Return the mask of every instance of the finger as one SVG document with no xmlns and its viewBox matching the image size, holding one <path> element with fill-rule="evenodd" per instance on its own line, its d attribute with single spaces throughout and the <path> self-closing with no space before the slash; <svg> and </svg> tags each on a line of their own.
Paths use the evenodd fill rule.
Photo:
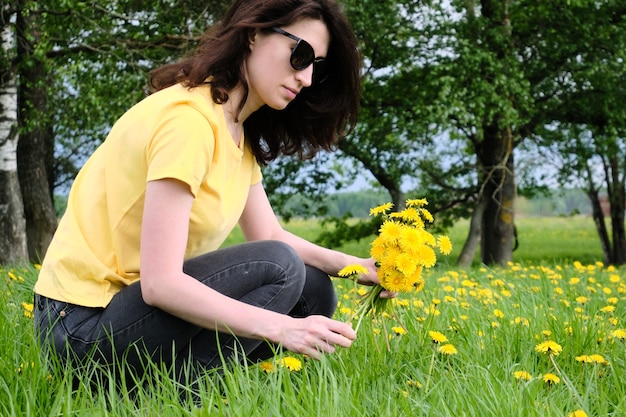
<svg viewBox="0 0 626 417">
<path fill-rule="evenodd" d="M 386 291 L 382 291 L 379 296 L 381 298 L 395 298 L 398 296 L 398 292 L 394 292 L 388 291 L 384 290 Z"/>
<path fill-rule="evenodd" d="M 332 320 L 328 328 L 329 330 L 335 334 L 341 335 L 351 341 L 356 338 L 356 333 L 352 328 L 351 324 Z"/>
</svg>

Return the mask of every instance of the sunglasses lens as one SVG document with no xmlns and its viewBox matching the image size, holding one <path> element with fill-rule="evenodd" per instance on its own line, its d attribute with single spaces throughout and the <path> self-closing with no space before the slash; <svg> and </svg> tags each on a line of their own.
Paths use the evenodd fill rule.
<svg viewBox="0 0 626 417">
<path fill-rule="evenodd" d="M 315 58 L 314 51 L 310 44 L 303 40 L 299 40 L 297 44 L 291 53 L 290 62 L 293 68 L 297 70 L 301 70 L 307 68 L 310 64 L 314 62 Z"/>
<path fill-rule="evenodd" d="M 314 60 L 313 67 L 313 79 L 315 83 L 320 83 L 326 80 L 328 73 L 327 61 L 324 59 Z"/>
</svg>

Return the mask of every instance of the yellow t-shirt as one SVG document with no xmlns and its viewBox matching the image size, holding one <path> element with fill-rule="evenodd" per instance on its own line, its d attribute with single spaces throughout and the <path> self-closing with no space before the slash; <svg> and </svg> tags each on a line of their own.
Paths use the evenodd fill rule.
<svg viewBox="0 0 626 417">
<path fill-rule="evenodd" d="M 151 95 L 134 106 L 117 121 L 107 138 L 88 160 L 77 176 L 70 192 L 67 208 L 46 254 L 34 292 L 53 299 L 91 307 L 105 307 L 119 290 L 140 279 L 140 235 L 146 185 L 148 181 L 174 177 L 187 184 L 195 198 L 191 210 L 186 259 L 217 249 L 235 226 L 242 212 L 251 185 L 262 181 L 260 168 L 242 136 L 239 147 L 235 144 L 227 126 L 222 106 L 214 103 L 208 85 L 191 89 L 176 85 Z"/>
</svg>

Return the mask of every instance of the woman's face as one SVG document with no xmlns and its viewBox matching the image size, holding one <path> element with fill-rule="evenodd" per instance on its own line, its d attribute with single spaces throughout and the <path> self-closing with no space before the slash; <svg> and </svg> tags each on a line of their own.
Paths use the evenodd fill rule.
<svg viewBox="0 0 626 417">
<path fill-rule="evenodd" d="M 313 73 L 313 64 L 301 70 L 294 69 L 290 62 L 291 53 L 297 41 L 281 33 L 269 32 L 256 32 L 250 46 L 251 53 L 246 63 L 246 74 L 250 90 L 247 103 L 255 108 L 259 108 L 265 104 L 274 109 L 280 110 L 285 108 L 297 95 L 302 89 L 311 85 Z M 330 41 L 330 35 L 326 26 L 322 21 L 313 19 L 303 19 L 291 25 L 279 28 L 288 33 L 304 40 L 312 46 L 316 58 L 325 58 L 327 53 Z"/>
</svg>

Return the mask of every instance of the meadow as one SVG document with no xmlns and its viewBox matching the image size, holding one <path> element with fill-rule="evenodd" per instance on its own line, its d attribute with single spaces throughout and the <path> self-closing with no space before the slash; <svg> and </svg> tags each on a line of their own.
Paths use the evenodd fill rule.
<svg viewBox="0 0 626 417">
<path fill-rule="evenodd" d="M 438 265 L 427 274 L 425 288 L 419 293 L 399 295 L 388 314 L 364 320 L 353 346 L 317 361 L 285 352 L 262 364 L 229 368 L 220 374 L 208 373 L 200 382 L 201 405 L 181 401 L 181 390 L 156 363 L 134 390 L 105 381 L 94 380 L 94 369 L 66 370 L 41 355 L 32 332 L 32 287 L 38 271 L 34 265 L 0 268 L 0 312 L 3 324 L 0 330 L 0 416 L 492 416 L 625 416 L 626 412 L 626 270 L 604 265 L 591 220 L 586 217 L 564 218 L 527 218 L 518 220 L 519 247 L 512 263 L 503 268 L 490 268 L 479 265 L 462 270 L 453 264 L 467 232 L 467 224 L 461 223 L 448 233 L 454 243 L 454 253 L 438 260 Z M 340 301 L 336 319 L 351 320 L 364 289 L 345 279 L 334 279 Z M 285 227 L 313 239 L 317 228 L 312 221 L 294 221 Z M 368 254 L 368 241 L 348 244 L 345 249 L 360 255 Z M 227 244 L 242 240 L 236 230 Z"/>
</svg>

